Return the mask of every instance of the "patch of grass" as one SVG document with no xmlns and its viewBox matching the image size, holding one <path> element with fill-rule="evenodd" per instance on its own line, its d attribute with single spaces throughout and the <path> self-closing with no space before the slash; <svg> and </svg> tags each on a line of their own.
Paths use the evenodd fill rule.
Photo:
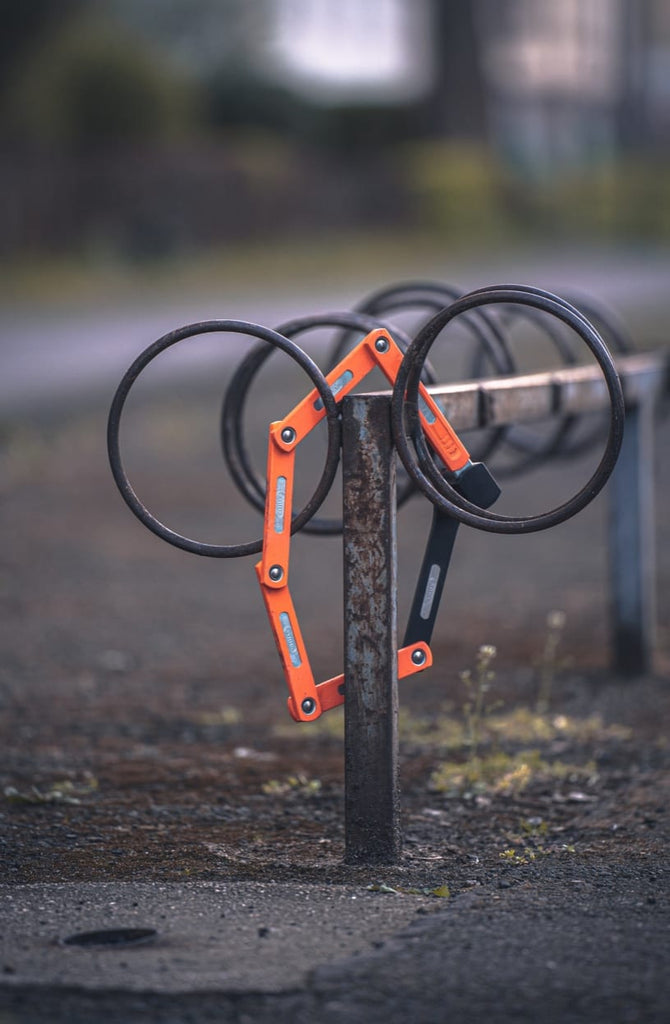
<svg viewBox="0 0 670 1024">
<path fill-rule="evenodd" d="M 550 829 L 548 823 L 541 818 L 520 819 L 518 831 L 514 832 L 508 832 L 504 838 L 511 844 L 499 853 L 499 859 L 510 865 L 524 865 L 543 857 L 558 853 L 575 853 L 576 849 L 573 844 L 548 842 Z"/>
<path fill-rule="evenodd" d="M 468 759 L 462 762 L 446 761 L 431 774 L 428 787 L 433 792 L 442 794 L 449 798 L 463 797 L 468 798 L 486 794 L 514 795 L 520 793 L 533 781 L 544 780 L 554 782 L 568 780 L 572 782 L 586 782 L 596 775 L 596 764 L 592 761 L 580 765 L 554 760 L 550 762 L 543 758 L 539 749 L 530 749 L 512 753 L 498 750 L 483 756 Z"/>
<path fill-rule="evenodd" d="M 611 739 L 630 740 L 632 730 L 628 727 L 615 724 L 605 725 L 600 715 L 594 714 L 583 719 L 557 714 L 549 718 L 522 706 L 508 713 L 494 717 L 488 721 L 487 728 L 497 741 L 505 740 L 524 743 L 533 742 L 548 742 L 562 738 L 583 744 L 589 744 L 601 740 Z"/>
<path fill-rule="evenodd" d="M 238 708 L 230 706 L 225 706 L 216 711 L 207 711 L 195 712 L 190 716 L 192 721 L 196 724 L 203 726 L 231 726 L 240 724 L 242 721 L 242 713 Z"/>
<path fill-rule="evenodd" d="M 367 886 L 366 890 L 372 892 L 389 894 L 412 895 L 429 896 L 446 899 L 450 897 L 451 893 L 448 885 L 444 884 L 434 887 L 403 887 L 395 885 L 393 886 L 383 883 L 375 883 Z"/>
<path fill-rule="evenodd" d="M 443 714 L 427 717 L 413 715 L 407 708 L 401 707 L 399 714 L 399 737 L 401 743 L 418 747 L 435 748 L 446 751 L 459 749 L 465 744 L 465 727 L 462 721 L 456 718 L 451 712 L 451 708 L 446 708 Z"/>
<path fill-rule="evenodd" d="M 344 710 L 342 706 L 332 709 L 307 725 L 290 720 L 284 719 L 273 725 L 272 734 L 278 738 L 289 739 L 293 741 L 309 739 L 323 740 L 328 739 L 342 740 L 344 735 Z"/>
<path fill-rule="evenodd" d="M 547 618 L 548 631 L 540 661 L 538 698 L 535 709 L 521 707 L 505 713 L 494 713 L 502 702 L 488 700 L 496 676 L 491 666 L 497 650 L 490 644 L 478 648 L 474 669 L 459 673 L 466 692 L 459 731 L 451 721 L 447 731 L 442 724 L 425 734 L 415 727 L 413 740 L 436 740 L 441 731 L 448 736 L 450 752 L 460 751 L 461 756 L 447 758 L 431 774 L 428 785 L 431 791 L 450 797 L 471 797 L 486 794 L 515 794 L 521 792 L 534 780 L 582 782 L 593 778 L 596 772 L 595 763 L 575 764 L 543 756 L 539 747 L 526 747 L 534 742 L 546 747 L 557 741 L 568 741 L 581 745 L 589 745 L 605 739 L 629 739 L 631 730 L 618 726 L 604 726 L 600 716 L 594 715 L 586 719 L 577 719 L 558 714 L 549 717 L 548 710 L 554 681 L 562 665 L 558 650 L 565 622 L 565 614 L 553 612 Z M 525 746 L 522 750 L 509 749 L 521 744 Z"/>
<path fill-rule="evenodd" d="M 5 800 L 13 804 L 34 805 L 55 804 L 78 805 L 82 803 L 82 798 L 89 795 L 98 789 L 98 780 L 90 773 L 85 773 L 83 781 L 78 783 L 69 779 L 55 781 L 46 787 L 41 788 L 36 785 L 32 785 L 27 789 L 18 789 L 12 786 L 6 786 L 3 791 Z"/>
<path fill-rule="evenodd" d="M 120 299 L 140 302 L 170 300 L 181 294 L 204 295 L 227 293 L 256 295 L 259 289 L 276 294 L 288 288 L 300 293 L 315 288 L 350 286 L 360 295 L 383 280 L 429 274 L 444 263 L 444 241 L 437 233 L 419 230 L 367 231 L 355 232 L 333 232 L 304 237 L 267 239 L 262 242 L 239 240 L 232 246 L 210 248 L 137 264 L 119 259 L 96 259 L 87 254 L 54 258 L 27 256 L 0 264 L 0 303 L 11 305 L 27 302 L 62 307 L 78 304 L 114 302 Z"/>
<path fill-rule="evenodd" d="M 289 776 L 284 779 L 272 779 L 262 784 L 261 789 L 264 794 L 270 796 L 276 796 L 297 795 L 301 797 L 312 797 L 320 793 L 323 783 L 318 779 L 311 778 L 301 773 Z"/>
</svg>

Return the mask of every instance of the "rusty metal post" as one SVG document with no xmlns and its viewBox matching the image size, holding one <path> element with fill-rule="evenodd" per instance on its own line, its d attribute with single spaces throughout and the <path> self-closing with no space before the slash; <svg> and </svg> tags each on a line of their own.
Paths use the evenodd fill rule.
<svg viewBox="0 0 670 1024">
<path fill-rule="evenodd" d="M 610 622 L 614 671 L 627 676 L 641 675 L 652 670 L 656 630 L 654 489 L 653 470 L 654 447 L 653 402 L 648 398 L 627 407 L 624 441 L 610 484 L 609 520 L 610 548 Z"/>
<path fill-rule="evenodd" d="M 398 774 L 397 601 L 397 566 L 395 468 L 388 395 L 347 396 L 342 402 L 343 492 L 345 735 L 345 858 L 348 863 L 395 863 L 400 858 L 402 843 Z"/>
</svg>

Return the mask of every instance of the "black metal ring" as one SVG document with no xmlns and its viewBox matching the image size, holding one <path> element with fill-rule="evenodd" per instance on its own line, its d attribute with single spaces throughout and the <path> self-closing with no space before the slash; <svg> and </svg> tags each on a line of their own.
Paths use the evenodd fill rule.
<svg viewBox="0 0 670 1024">
<path fill-rule="evenodd" d="M 571 414 L 561 417 L 553 427 L 548 437 L 541 438 L 530 428 L 524 425 L 513 425 L 504 429 L 503 445 L 513 450 L 517 456 L 513 462 L 495 466 L 495 474 L 498 479 L 508 479 L 518 476 L 557 454 L 580 420 L 578 416 Z M 542 311 L 524 305 L 511 307 L 507 316 L 502 313 L 500 319 L 508 330 L 515 319 L 522 318 L 538 326 L 548 337 L 558 352 L 564 365 L 575 365 L 577 358 L 561 329 L 562 325 L 557 324 Z M 471 376 L 476 379 L 486 376 L 485 364 L 486 354 L 481 348 L 475 352 L 470 368 Z"/>
<path fill-rule="evenodd" d="M 618 313 L 601 301 L 597 301 L 592 297 L 579 294 L 571 294 L 562 297 L 581 313 L 597 330 L 610 349 L 621 355 L 631 354 L 635 347 L 632 337 L 625 323 Z"/>
<path fill-rule="evenodd" d="M 418 333 L 433 316 L 465 293 L 462 288 L 449 284 L 427 280 L 403 281 L 384 287 L 369 295 L 356 306 L 357 311 L 377 316 L 423 308 L 429 311 L 428 319 L 420 326 Z M 464 324 L 478 343 L 477 353 L 488 356 L 496 372 L 502 375 L 516 373 L 516 368 L 506 336 L 500 324 L 485 310 L 477 309 L 464 318 Z M 488 459 L 506 437 L 511 428 L 503 426 L 488 430 L 483 439 L 479 438 L 472 446 L 472 458 L 478 461 Z M 349 339 L 348 332 L 342 332 L 331 355 L 331 359 L 337 359 Z M 422 383 L 431 382 L 422 369 Z M 430 365 L 425 361 L 424 369 Z"/>
<path fill-rule="evenodd" d="M 396 448 L 406 469 L 429 500 L 443 512 L 470 526 L 490 532 L 511 534 L 536 532 L 556 525 L 568 519 L 587 505 L 603 487 L 614 467 L 622 442 L 625 410 L 621 384 L 609 352 L 597 332 L 577 310 L 558 297 L 537 289 L 512 286 L 494 286 L 473 292 L 461 298 L 440 313 L 419 333 L 403 359 L 392 395 L 392 423 Z M 573 329 L 587 345 L 603 371 L 611 403 L 610 427 L 604 453 L 592 476 L 582 488 L 565 503 L 547 512 L 527 517 L 504 516 L 481 509 L 466 500 L 446 481 L 433 460 L 421 430 L 418 412 L 418 388 L 422 363 L 440 332 L 454 318 L 474 308 L 495 303 L 526 304 L 555 316 Z M 411 451 L 410 436 L 417 458 Z M 407 415 L 409 431 L 404 427 Z"/>
<path fill-rule="evenodd" d="M 511 464 L 496 467 L 496 476 L 501 479 L 515 477 L 550 458 L 558 459 L 573 458 L 587 451 L 605 435 L 604 422 L 597 423 L 587 432 L 575 437 L 575 432 L 583 422 L 583 414 L 568 414 L 561 417 L 549 436 L 541 439 L 529 429 L 520 425 L 511 427 L 504 437 L 505 444 L 523 455 Z M 623 354 L 631 352 L 634 347 L 631 337 L 622 319 L 607 306 L 588 296 L 570 296 L 562 297 L 594 326 L 611 351 Z M 569 340 L 541 311 L 522 306 L 510 311 L 511 319 L 521 316 L 539 325 L 553 343 L 564 364 L 570 366 L 577 364 L 577 357 Z M 476 378 L 483 377 L 486 354 L 480 348 L 475 352 L 471 365 L 471 375 Z M 529 286 L 517 286 L 527 290 Z"/>
<path fill-rule="evenodd" d="M 266 483 L 255 470 L 244 439 L 243 418 L 250 388 L 256 375 L 273 352 L 273 346 L 262 343 L 253 347 L 238 365 L 228 385 L 222 406 L 221 419 L 221 439 L 223 452 L 229 471 L 239 490 L 252 506 L 262 511 L 265 504 Z M 410 340 L 405 334 L 370 316 L 348 311 L 334 313 L 309 315 L 291 320 L 277 328 L 278 333 L 290 339 L 318 327 L 339 327 L 365 334 L 381 327 L 387 328 L 404 351 L 409 347 Z M 314 517 L 302 527 L 303 532 L 324 535 L 340 534 L 342 530 L 342 519 Z M 411 478 L 406 478 L 406 482 L 398 486 L 398 507 L 406 502 L 416 489 Z"/>
<path fill-rule="evenodd" d="M 318 391 L 325 407 L 328 426 L 328 446 L 324 469 L 313 495 L 301 511 L 291 521 L 291 533 L 296 532 L 315 514 L 330 490 L 339 462 L 340 426 L 337 406 L 325 378 L 317 366 L 301 348 L 277 332 L 263 326 L 237 320 L 210 320 L 178 328 L 154 342 L 135 360 L 122 379 L 112 401 L 108 420 L 107 441 L 110 464 L 115 481 L 127 505 L 146 527 L 167 542 L 186 551 L 209 557 L 226 558 L 258 553 L 262 550 L 262 539 L 234 545 L 220 545 L 205 543 L 185 537 L 166 526 L 153 516 L 139 500 L 129 481 L 122 464 L 119 440 L 120 421 L 124 405 L 130 391 L 139 374 L 156 356 L 177 343 L 188 338 L 210 333 L 227 333 L 242 334 L 257 338 L 285 352 L 305 371 Z"/>
<path fill-rule="evenodd" d="M 562 459 L 575 457 L 587 451 L 606 434 L 602 424 L 596 424 L 594 428 L 578 438 L 572 437 L 583 419 L 583 414 L 569 414 L 562 417 L 548 438 L 540 441 L 530 433 L 524 434 L 521 426 L 513 426 L 505 436 L 505 444 L 527 455 L 510 465 L 496 468 L 496 475 L 501 478 L 509 478 L 520 474 L 551 458 Z M 632 341 L 622 320 L 608 307 L 588 297 L 562 297 L 561 301 L 572 308 L 574 312 L 587 319 L 591 327 L 595 328 L 611 351 L 624 354 L 630 352 L 633 347 Z M 554 343 L 565 365 L 571 366 L 577 364 L 577 357 L 569 344 L 556 332 L 542 315 L 542 311 L 517 306 L 516 315 L 522 313 L 528 318 L 542 323 L 542 327 Z M 505 285 L 530 293 L 552 297 L 550 293 L 534 286 L 520 285 Z"/>
<path fill-rule="evenodd" d="M 402 282 L 379 290 L 369 295 L 356 306 L 356 312 L 375 317 L 398 311 L 424 307 L 434 314 L 465 294 L 464 290 L 455 286 L 433 281 L 418 280 Z M 482 348 L 489 356 L 498 373 L 515 373 L 516 368 L 503 331 L 493 318 L 485 310 L 478 310 L 465 321 L 479 341 Z M 331 355 L 332 362 L 337 362 L 346 349 L 348 338 L 346 333 L 341 335 Z"/>
<path fill-rule="evenodd" d="M 618 354 L 625 355 L 631 353 L 635 347 L 631 336 L 624 322 L 614 311 L 604 304 L 589 297 L 571 295 L 565 298 L 585 316 L 596 329 L 610 349 Z M 605 432 L 603 423 L 595 423 L 590 431 L 576 437 L 572 437 L 573 430 L 566 434 L 550 455 L 559 459 L 576 457 L 588 450 L 598 441 L 602 439 Z M 575 416 L 575 428 L 583 417 Z"/>
</svg>

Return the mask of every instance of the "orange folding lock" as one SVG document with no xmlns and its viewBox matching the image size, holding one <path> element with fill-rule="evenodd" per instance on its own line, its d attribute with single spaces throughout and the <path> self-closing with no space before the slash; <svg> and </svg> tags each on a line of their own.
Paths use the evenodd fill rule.
<svg viewBox="0 0 670 1024">
<path fill-rule="evenodd" d="M 295 721 L 313 721 L 324 712 L 344 702 L 344 676 L 340 675 L 316 685 L 288 586 L 295 452 L 298 445 L 325 416 L 325 410 L 317 389 L 313 389 L 283 420 L 271 423 L 269 430 L 266 496 L 262 556 L 255 569 L 289 690 L 288 710 Z M 371 332 L 325 377 L 337 402 L 351 391 L 374 367 L 379 367 L 390 382 L 394 383 L 403 358 L 403 353 L 386 330 L 376 329 Z M 470 455 L 424 386 L 419 386 L 419 414 L 422 426 L 431 443 L 449 470 L 457 473 L 470 463 Z M 433 663 L 429 645 L 420 641 L 398 650 L 398 677 L 403 678 L 424 670 Z"/>
</svg>

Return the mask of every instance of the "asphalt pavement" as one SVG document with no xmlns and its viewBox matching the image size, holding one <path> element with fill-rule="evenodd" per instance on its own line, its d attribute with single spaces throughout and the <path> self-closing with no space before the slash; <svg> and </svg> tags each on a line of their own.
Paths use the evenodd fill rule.
<svg viewBox="0 0 670 1024">
<path fill-rule="evenodd" d="M 51 885 L 4 888 L 0 921 L 3 935 L 0 1016 L 1 1024 L 147 1024 L 226 1022 L 266 1024 L 430 1024 L 478 1022 L 582 1024 L 665 1024 L 670 997 L 667 901 L 667 865 L 649 861 L 639 873 L 613 863 L 582 877 L 572 867 L 517 886 L 473 889 L 448 900 L 338 886 L 239 883 Z M 137 945 L 68 945 L 64 940 L 96 930 L 100 944 L 105 930 L 152 928 L 157 934 Z"/>
<path fill-rule="evenodd" d="M 166 289 L 159 295 L 150 292 L 71 307 L 66 301 L 38 301 L 11 303 L 0 309 L 0 349 L 2 364 L 0 379 L 0 417 L 74 400 L 97 392 L 110 394 L 133 359 L 152 341 L 178 326 L 213 318 L 242 319 L 274 327 L 288 318 L 310 313 L 349 309 L 372 290 L 405 279 L 426 278 L 454 283 L 466 289 L 492 284 L 517 283 L 536 285 L 560 294 L 584 294 L 605 302 L 628 316 L 632 329 L 652 311 L 662 310 L 670 281 L 670 253 L 659 251 L 573 251 L 561 254 L 547 250 L 537 255 L 494 256 L 413 268 L 411 263 L 392 272 L 370 270 L 364 279 L 322 281 L 316 289 L 298 281 L 280 283 L 249 279 L 242 287 L 223 286 L 215 291 Z M 215 359 L 221 359 L 222 346 L 216 339 L 199 345 L 169 372 L 205 376 Z M 237 350 L 229 348 L 231 361 Z"/>
</svg>

